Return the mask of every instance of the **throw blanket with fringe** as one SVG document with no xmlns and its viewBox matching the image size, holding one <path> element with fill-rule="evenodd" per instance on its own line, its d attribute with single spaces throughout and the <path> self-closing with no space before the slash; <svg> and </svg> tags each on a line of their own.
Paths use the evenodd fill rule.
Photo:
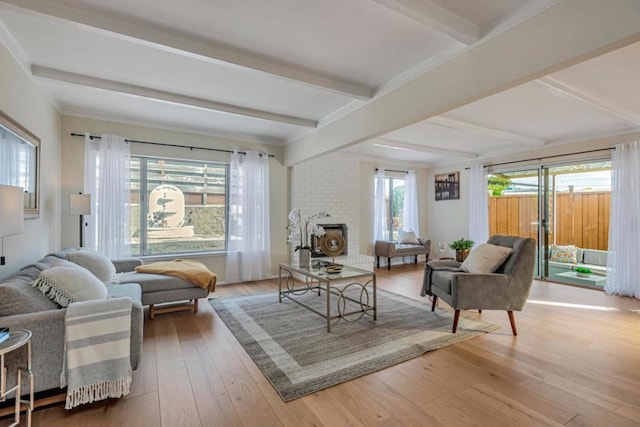
<svg viewBox="0 0 640 427">
<path fill-rule="evenodd" d="M 68 386 L 65 409 L 71 409 L 79 405 L 109 398 L 117 398 L 128 395 L 132 378 L 130 358 L 131 314 L 132 304 L 131 298 L 113 298 L 72 303 L 68 306 L 65 318 L 65 354 L 61 376 L 61 387 Z"/>
<path fill-rule="evenodd" d="M 164 274 L 179 277 L 192 283 L 204 289 L 208 289 L 212 293 L 215 289 L 217 276 L 204 265 L 200 262 L 191 260 L 177 259 L 178 260 L 156 262 L 135 267 L 136 271 L 141 273 Z"/>
</svg>

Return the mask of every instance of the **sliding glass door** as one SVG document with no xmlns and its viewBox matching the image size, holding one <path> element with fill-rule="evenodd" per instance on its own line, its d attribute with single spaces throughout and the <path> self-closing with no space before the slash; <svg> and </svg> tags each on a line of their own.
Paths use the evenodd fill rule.
<svg viewBox="0 0 640 427">
<path fill-rule="evenodd" d="M 611 161 L 600 161 L 557 165 L 543 168 L 545 175 L 545 212 L 548 219 L 548 242 L 546 250 L 547 258 L 545 276 L 551 280 L 593 287 L 603 287 L 606 280 L 606 269 L 608 244 L 611 189 Z"/>
<path fill-rule="evenodd" d="M 489 195 L 489 235 L 500 234 L 533 238 L 540 243 L 540 220 L 539 213 L 542 212 L 540 205 L 540 170 L 536 168 L 514 171 L 506 171 L 489 175 L 488 181 Z M 536 277 L 540 275 L 540 265 L 537 261 L 535 272 Z M 537 253 L 541 253 L 540 248 Z"/>
<path fill-rule="evenodd" d="M 528 169 L 496 172 L 489 176 L 489 222 L 490 234 L 504 234 L 535 238 L 538 243 L 538 255 L 535 272 L 536 276 L 559 282 L 591 287 L 603 287 L 606 279 L 606 271 L 611 183 L 611 165 L 609 160 L 567 163 Z"/>
</svg>

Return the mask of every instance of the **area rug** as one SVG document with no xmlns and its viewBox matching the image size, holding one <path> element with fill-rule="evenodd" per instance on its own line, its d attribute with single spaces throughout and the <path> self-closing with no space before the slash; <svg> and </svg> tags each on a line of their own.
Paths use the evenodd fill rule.
<svg viewBox="0 0 640 427">
<path fill-rule="evenodd" d="M 366 316 L 355 322 L 340 320 L 332 326 L 331 333 L 326 333 L 326 319 L 287 299 L 279 304 L 277 292 L 230 297 L 210 300 L 211 305 L 285 402 L 393 365 L 437 349 L 497 330 L 499 326 L 461 317 L 456 334 L 451 333 L 453 314 L 441 309 L 431 312 L 429 300 L 415 300 L 382 290 L 377 290 L 378 320 L 374 322 L 371 316 Z M 297 298 L 325 313 L 325 297 L 310 292 Z"/>
</svg>

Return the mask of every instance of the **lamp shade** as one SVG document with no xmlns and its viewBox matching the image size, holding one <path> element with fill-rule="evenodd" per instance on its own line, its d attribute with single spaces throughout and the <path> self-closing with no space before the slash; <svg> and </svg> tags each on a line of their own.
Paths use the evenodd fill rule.
<svg viewBox="0 0 640 427">
<path fill-rule="evenodd" d="M 23 188 L 12 186 L 0 185 L 0 237 L 23 233 L 24 205 L 24 197 Z"/>
<path fill-rule="evenodd" d="M 91 194 L 70 194 L 70 200 L 69 211 L 70 215 L 91 215 Z"/>
</svg>

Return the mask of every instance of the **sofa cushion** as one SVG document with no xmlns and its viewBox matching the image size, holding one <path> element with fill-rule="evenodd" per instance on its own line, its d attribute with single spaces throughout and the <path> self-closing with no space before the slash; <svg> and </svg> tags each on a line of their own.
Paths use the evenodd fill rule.
<svg viewBox="0 0 640 427">
<path fill-rule="evenodd" d="M 451 286 L 452 276 L 455 274 L 462 274 L 458 271 L 453 271 L 439 270 L 437 274 L 432 274 L 432 286 L 438 287 L 442 290 L 447 294 L 451 294 Z"/>
<path fill-rule="evenodd" d="M 36 289 L 32 287 L 33 280 L 38 277 L 40 271 L 34 267 L 28 267 L 6 279 L 0 285 L 0 316 L 6 316 L 50 310 L 59 308 L 56 304 Z"/>
<path fill-rule="evenodd" d="M 62 307 L 66 307 L 73 302 L 84 301 L 98 299 L 105 299 L 107 295 L 107 289 L 105 285 L 90 272 L 84 268 L 71 262 L 64 260 L 57 260 L 52 267 L 41 272 L 33 285 L 36 288 Z"/>
<path fill-rule="evenodd" d="M 108 298 L 130 297 L 134 301 L 141 301 L 142 297 L 142 293 L 141 288 L 138 283 L 127 283 L 125 284 L 111 284 L 107 285 Z"/>
<path fill-rule="evenodd" d="M 109 258 L 99 252 L 85 249 L 82 249 L 77 251 L 68 253 L 66 257 L 68 260 L 83 267 L 92 273 L 105 284 L 112 282 L 116 274 L 116 268 Z"/>
<path fill-rule="evenodd" d="M 414 231 L 407 231 L 401 230 L 400 233 L 400 238 L 398 243 L 403 244 L 408 244 L 419 245 L 420 243 Z"/>
<path fill-rule="evenodd" d="M 608 251 L 598 250 L 584 249 L 583 264 L 588 264 L 602 266 L 607 266 L 607 261 Z"/>
<path fill-rule="evenodd" d="M 566 246 L 558 245 L 550 245 L 550 261 L 577 264 L 577 250 L 576 246 L 572 245 L 564 245 Z"/>
<path fill-rule="evenodd" d="M 163 291 L 170 291 L 180 289 L 189 289 L 197 286 L 185 280 L 178 277 L 167 275 L 132 272 L 128 272 L 117 275 L 117 280 L 121 283 L 138 283 L 142 289 L 142 293 L 158 292 Z"/>
<path fill-rule="evenodd" d="M 512 252 L 512 248 L 485 243 L 473 249 L 460 267 L 464 272 L 479 274 L 485 274 L 492 273 L 495 271 L 502 265 Z"/>
</svg>

